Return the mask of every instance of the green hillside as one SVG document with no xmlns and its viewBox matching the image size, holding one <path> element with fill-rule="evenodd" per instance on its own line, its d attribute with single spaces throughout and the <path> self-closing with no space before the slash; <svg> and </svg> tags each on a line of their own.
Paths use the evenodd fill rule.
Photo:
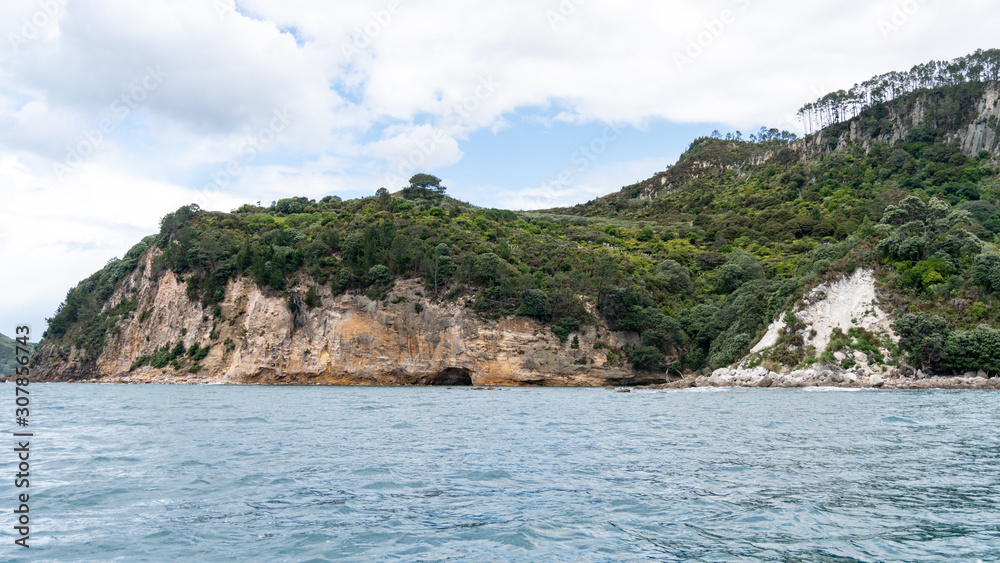
<svg viewBox="0 0 1000 563">
<path fill-rule="evenodd" d="M 140 265 L 139 256 L 154 247 L 164 252 L 153 261 L 154 274 L 170 269 L 185 279 L 190 296 L 209 305 L 223 300 L 227 280 L 245 274 L 270 291 L 283 294 L 292 310 L 318 306 L 315 290 L 292 292 L 297 280 L 380 299 L 399 278 L 422 278 L 429 299 L 460 302 L 487 319 L 519 314 L 547 322 L 559 336 L 602 319 L 613 330 L 636 333 L 636 344 L 608 354 L 641 370 L 695 371 L 725 366 L 742 357 L 774 317 L 789 309 L 805 288 L 863 266 L 873 268 L 885 291 L 885 308 L 896 318 L 901 350 L 886 362 L 906 361 L 937 371 L 1000 370 L 1000 304 L 1000 256 L 996 248 L 1000 226 L 1000 182 L 996 151 L 964 151 L 957 136 L 976 122 L 996 137 L 996 106 L 983 108 L 982 99 L 997 88 L 990 66 L 980 73 L 949 71 L 922 87 L 901 88 L 844 111 L 806 140 L 771 128 L 745 138 L 739 133 L 696 139 L 675 166 L 641 183 L 580 206 L 535 213 L 485 209 L 452 199 L 434 176 L 416 175 L 404 190 L 355 200 L 290 198 L 265 207 L 246 205 L 230 213 L 207 212 L 190 205 L 162 218 L 161 230 L 71 290 L 51 322 L 44 338 L 83 350 L 91 362 L 102 352 L 105 334 L 126 316 L 143 315 L 129 299 L 101 313 L 117 284 Z M 818 360 L 801 348 L 789 356 L 771 360 L 794 365 Z M 919 99 L 932 118 L 916 124 L 907 112 Z M 891 139 L 902 126 L 906 135 Z"/>
<path fill-rule="evenodd" d="M 15 373 L 15 368 L 20 366 L 16 359 L 16 346 L 19 344 L 14 340 L 0 333 L 0 376 L 7 376 Z M 29 342 L 28 347 L 29 351 L 34 349 L 35 344 Z"/>
</svg>

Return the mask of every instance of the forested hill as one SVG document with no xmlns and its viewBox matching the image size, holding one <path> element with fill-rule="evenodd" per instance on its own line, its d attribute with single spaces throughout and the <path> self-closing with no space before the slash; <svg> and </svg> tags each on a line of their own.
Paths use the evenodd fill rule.
<svg viewBox="0 0 1000 563">
<path fill-rule="evenodd" d="M 689 372 L 723 367 L 744 357 L 773 319 L 790 310 L 806 289 L 864 266 L 873 270 L 880 284 L 883 306 L 895 321 L 900 342 L 867 342 L 877 350 L 887 350 L 886 364 L 908 362 L 935 372 L 1000 369 L 1000 308 L 1000 258 L 995 247 L 1000 226 L 1000 184 L 996 159 L 997 85 L 980 72 L 976 78 L 904 92 L 891 99 L 878 100 L 803 140 L 776 130 L 696 139 L 676 165 L 644 182 L 580 206 L 543 212 L 518 212 L 479 208 L 447 197 L 437 177 L 417 174 L 406 189 L 355 200 L 290 198 L 265 207 L 245 206 L 226 214 L 185 207 L 163 218 L 161 230 L 71 290 L 45 335 L 49 361 L 70 357 L 84 365 L 105 353 L 106 337 L 124 322 L 145 322 L 149 315 L 125 294 L 110 300 L 148 255 L 154 278 L 170 269 L 185 285 L 188 296 L 210 310 L 226 298 L 227 284 L 238 278 L 250 279 L 269 294 L 283 296 L 291 312 L 323 307 L 323 296 L 364 295 L 373 300 L 389 300 L 393 286 L 405 279 L 419 278 L 426 303 L 455 303 L 485 320 L 524 317 L 543 323 L 569 347 L 577 334 L 608 331 L 632 336 L 615 344 L 600 338 L 580 361 L 593 361 L 593 355 L 643 371 Z M 792 366 L 831 359 L 794 345 L 772 361 Z M 872 335 L 843 336 L 856 346 Z"/>
<path fill-rule="evenodd" d="M 27 343 L 26 347 L 13 339 L 0 333 L 0 376 L 5 376 L 15 374 L 16 368 L 22 365 L 17 360 L 16 347 L 20 345 L 27 348 L 29 352 L 34 349 L 35 343 Z"/>
</svg>

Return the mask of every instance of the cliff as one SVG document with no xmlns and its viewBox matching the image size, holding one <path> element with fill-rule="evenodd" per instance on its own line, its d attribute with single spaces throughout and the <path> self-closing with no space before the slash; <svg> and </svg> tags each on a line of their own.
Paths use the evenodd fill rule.
<svg viewBox="0 0 1000 563">
<path fill-rule="evenodd" d="M 939 86 L 913 89 L 894 75 L 869 82 L 856 91 L 832 93 L 811 106 L 810 119 L 821 117 L 826 128 L 802 141 L 775 129 L 698 138 L 672 168 L 616 193 L 573 208 L 530 213 L 481 208 L 446 196 L 438 178 L 417 173 L 408 188 L 345 201 L 336 196 L 286 198 L 266 206 L 246 204 L 225 214 L 187 205 L 163 217 L 159 230 L 73 288 L 48 324 L 35 369 L 47 379 L 76 380 L 265 383 L 584 385 L 662 382 L 667 375 L 705 375 L 734 366 L 785 374 L 827 365 L 864 377 L 902 375 L 1000 374 L 1000 169 L 997 164 L 1000 93 L 994 73 L 982 81 L 957 80 L 948 66 Z"/>
<path fill-rule="evenodd" d="M 973 84 L 918 91 L 888 102 L 864 110 L 860 115 L 844 122 L 832 125 L 807 138 L 793 143 L 791 147 L 804 155 L 824 153 L 852 143 L 869 151 L 876 142 L 883 142 L 892 145 L 900 141 L 927 141 L 956 144 L 967 157 L 974 157 L 984 150 L 994 157 L 1000 154 L 1000 87 L 997 83 Z"/>
<path fill-rule="evenodd" d="M 375 301 L 361 295 L 333 296 L 329 288 L 320 289 L 320 305 L 292 311 L 283 295 L 263 290 L 244 276 L 229 281 L 225 299 L 214 308 L 189 299 L 185 282 L 169 270 L 154 278 L 153 260 L 160 252 L 154 247 L 143 256 L 144 267 L 137 268 L 118 288 L 103 308 L 106 313 L 126 300 L 135 300 L 134 310 L 109 330 L 102 351 L 94 362 L 86 361 L 84 352 L 62 341 L 45 341 L 35 356 L 34 373 L 39 380 L 186 383 L 385 385 L 515 385 L 594 386 L 664 382 L 663 374 L 639 374 L 625 366 L 609 366 L 607 350 L 595 349 L 595 341 L 624 346 L 628 338 L 593 325 L 560 340 L 546 326 L 525 317 L 510 317 L 495 321 L 480 320 L 469 309 L 454 303 L 435 303 L 423 296 L 423 284 L 415 280 L 399 280 L 385 300 Z M 185 350 L 209 348 L 206 356 L 196 362 L 187 354 L 180 355 L 177 364 L 160 369 L 147 365 L 130 369 L 137 360 L 155 356 L 161 349 L 174 349 L 179 341 Z M 305 283 L 291 290 L 305 292 Z"/>
</svg>

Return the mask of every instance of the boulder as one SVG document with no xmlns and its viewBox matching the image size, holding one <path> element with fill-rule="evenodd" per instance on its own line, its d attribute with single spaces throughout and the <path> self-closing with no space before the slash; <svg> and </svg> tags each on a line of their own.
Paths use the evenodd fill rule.
<svg viewBox="0 0 1000 563">
<path fill-rule="evenodd" d="M 885 385 L 885 381 L 880 375 L 874 375 L 869 378 L 869 383 L 872 387 L 876 388 L 880 388 Z"/>
<path fill-rule="evenodd" d="M 977 374 L 976 374 L 978 378 L 983 379 L 988 379 L 989 377 L 988 373 L 986 371 L 982 370 L 978 370 Z"/>
</svg>

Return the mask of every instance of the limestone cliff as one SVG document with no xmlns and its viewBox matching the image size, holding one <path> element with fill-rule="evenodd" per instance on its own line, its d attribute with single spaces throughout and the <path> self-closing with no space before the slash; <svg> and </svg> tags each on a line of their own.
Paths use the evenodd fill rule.
<svg viewBox="0 0 1000 563">
<path fill-rule="evenodd" d="M 934 91 L 923 91 L 900 98 L 879 106 L 877 118 L 864 119 L 865 115 L 824 129 L 812 136 L 793 143 L 791 147 L 807 155 L 825 152 L 850 143 L 856 144 L 868 150 L 877 142 L 886 142 L 892 144 L 905 139 L 914 127 L 923 125 L 931 130 L 940 130 L 944 134 L 938 141 L 958 144 L 965 156 L 973 157 L 984 150 L 994 156 L 1000 155 L 1000 91 L 995 84 L 984 84 L 973 98 L 950 97 Z"/>
<path fill-rule="evenodd" d="M 188 299 L 185 282 L 168 270 L 152 278 L 152 260 L 159 251 L 154 248 L 143 257 L 146 266 L 136 269 L 104 306 L 108 310 L 125 299 L 136 299 L 136 309 L 108 332 L 103 351 L 95 361 L 84 361 L 82 352 L 59 341 L 46 342 L 35 357 L 35 375 L 42 380 L 93 380 L 127 382 L 388 385 L 428 384 L 447 385 L 535 385 L 570 386 L 658 383 L 666 380 L 663 374 L 641 374 L 624 365 L 609 365 L 607 352 L 625 344 L 625 337 L 599 327 L 587 327 L 562 342 L 544 325 L 521 316 L 486 322 L 457 303 L 436 303 L 423 297 L 422 286 L 417 280 L 399 281 L 385 301 L 373 301 L 358 295 L 333 296 L 328 287 L 320 290 L 321 304 L 311 309 L 303 305 L 294 313 L 283 295 L 263 291 L 246 277 L 230 280 L 225 299 L 216 309 Z M 173 347 L 180 340 L 186 349 L 210 347 L 207 356 L 194 364 L 185 356 L 183 366 L 158 369 L 147 365 L 130 370 L 136 359 L 155 355 L 162 347 Z M 291 288 L 291 294 L 305 294 L 305 284 Z"/>
</svg>

